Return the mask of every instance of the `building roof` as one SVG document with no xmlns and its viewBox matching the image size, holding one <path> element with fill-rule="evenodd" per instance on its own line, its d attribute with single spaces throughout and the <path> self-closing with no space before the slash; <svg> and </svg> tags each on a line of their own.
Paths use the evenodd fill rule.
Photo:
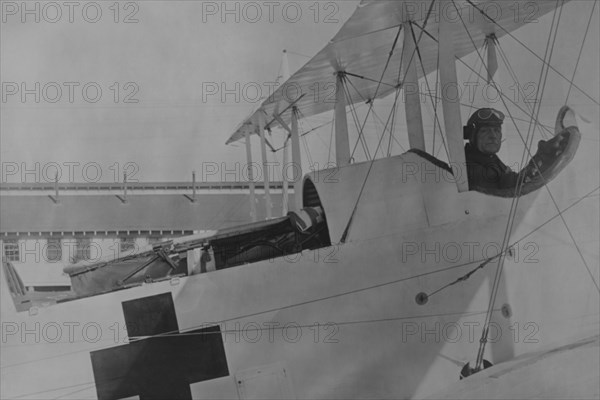
<svg viewBox="0 0 600 400">
<path fill-rule="evenodd" d="M 214 192 L 196 194 L 195 203 L 190 200 L 191 196 L 182 194 L 138 194 L 128 195 L 125 202 L 116 195 L 61 195 L 57 203 L 48 195 L 20 195 L 0 196 L 0 234 L 7 236 L 26 233 L 79 232 L 105 233 L 109 231 L 171 231 L 211 230 L 251 222 L 250 214 L 249 195 L 244 193 Z M 281 194 L 271 194 L 273 216 L 281 216 Z M 265 219 L 264 194 L 256 193 L 258 219 Z"/>
<path fill-rule="evenodd" d="M 184 190 L 191 192 L 194 186 L 198 191 L 209 190 L 225 190 L 229 189 L 233 190 L 238 189 L 249 190 L 249 182 L 230 182 L 217 181 L 213 182 L 140 182 L 114 183 L 67 182 L 30 182 L 17 183 L 3 182 L 0 186 L 0 194 L 4 194 L 14 192 L 32 192 L 45 191 L 52 195 L 57 188 L 61 193 L 86 192 L 100 192 L 105 193 L 122 192 L 126 186 L 128 190 L 134 192 L 146 192 L 152 190 L 163 190 L 167 191 Z M 277 190 L 283 187 L 283 182 L 271 182 L 269 188 Z M 255 182 L 256 189 L 262 190 L 265 185 L 261 182 Z"/>
</svg>

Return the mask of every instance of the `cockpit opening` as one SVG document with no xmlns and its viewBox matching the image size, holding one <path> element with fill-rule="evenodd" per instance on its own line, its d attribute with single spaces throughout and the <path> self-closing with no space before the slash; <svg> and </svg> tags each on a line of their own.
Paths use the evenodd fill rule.
<svg viewBox="0 0 600 400">
<path fill-rule="evenodd" d="M 580 140 L 580 134 L 576 125 L 565 127 L 564 120 L 567 114 L 572 112 L 569 107 L 565 106 L 559 112 L 555 127 L 555 135 L 550 140 L 539 140 L 537 151 L 526 166 L 520 171 L 516 172 L 504 164 L 497 155 L 502 143 L 502 125 L 505 117 L 503 113 L 492 108 L 483 108 L 474 112 L 464 128 L 464 139 L 468 141 L 465 147 L 465 155 L 468 179 L 469 189 L 500 197 L 513 197 L 528 194 L 540 188 L 556 176 L 573 158 Z"/>
<path fill-rule="evenodd" d="M 181 239 L 154 244 L 152 248 L 134 255 L 89 265 L 81 264 L 67 267 L 63 270 L 70 275 L 73 290 L 79 298 L 140 285 L 146 282 L 154 282 L 180 276 L 197 275 L 265 260 L 278 258 L 299 253 L 303 251 L 326 247 L 331 245 L 326 216 L 315 187 L 308 178 L 304 186 L 305 207 L 298 211 L 291 211 L 286 216 L 221 230 L 211 236 L 199 238 Z"/>
<path fill-rule="evenodd" d="M 282 257 L 298 253 L 304 250 L 325 247 L 330 245 L 325 216 L 322 207 L 307 207 L 297 212 L 289 212 L 287 216 L 271 220 L 249 225 L 245 228 L 237 228 L 230 234 L 226 231 L 210 241 L 210 246 L 214 254 L 216 270 L 264 260 Z"/>
</svg>

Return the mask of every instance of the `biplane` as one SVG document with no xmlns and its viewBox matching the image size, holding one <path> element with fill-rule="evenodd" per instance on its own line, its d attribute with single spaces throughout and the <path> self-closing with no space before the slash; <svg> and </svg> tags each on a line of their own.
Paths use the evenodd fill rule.
<svg viewBox="0 0 600 400">
<path fill-rule="evenodd" d="M 598 22 L 596 2 L 548 0 L 526 1 L 419 0 L 407 1 L 364 0 L 332 40 L 253 111 L 227 139 L 227 144 L 244 140 L 251 165 L 250 137 L 259 136 L 264 163 L 267 141 L 280 137 L 286 156 L 291 142 L 291 165 L 302 170 L 300 120 L 331 112 L 335 166 L 290 179 L 289 213 L 203 235 L 160 243 L 127 257 L 68 267 L 74 294 L 61 299 L 31 300 L 11 263 L 2 261 L 1 398 L 146 399 L 423 398 L 427 397 L 524 398 L 548 394 L 597 397 L 598 354 L 599 292 L 598 182 L 588 176 L 598 172 L 597 132 L 582 129 L 577 105 L 585 103 L 598 113 L 598 91 L 574 81 L 590 27 Z M 461 68 L 498 91 L 498 107 L 506 113 L 507 150 L 523 165 L 530 159 L 537 160 L 512 189 L 477 190 L 468 184 L 463 133 L 464 117 L 481 107 L 456 95 Z M 514 101 L 495 80 L 501 71 L 518 80 L 501 44 L 511 41 L 526 51 L 539 71 L 539 88 L 532 103 Z M 583 12 L 571 72 L 557 70 L 552 50 L 563 13 Z M 378 101 L 392 103 L 381 132 L 367 132 L 355 105 L 366 106 L 365 122 Z M 518 33 L 531 28 L 548 35 L 545 54 L 529 49 Z M 396 139 L 395 116 L 399 108 L 407 122 L 401 133 L 409 141 L 407 150 L 393 156 L 389 150 Z M 546 99 L 543 93 L 549 78 L 566 88 L 561 98 Z M 539 163 L 539 141 L 558 145 Z M 569 370 L 572 364 L 583 365 L 576 376 L 551 372 Z M 432 125 L 424 124 L 425 104 L 434 112 Z M 557 354 L 560 361 L 545 365 L 537 362 Z M 254 192 L 250 193 L 249 212 L 256 216 Z M 548 121 L 546 103 L 557 118 Z M 356 122 L 351 136 L 348 115 Z M 333 90 L 313 91 L 314 84 Z M 577 391 L 563 390 L 576 381 Z"/>
</svg>

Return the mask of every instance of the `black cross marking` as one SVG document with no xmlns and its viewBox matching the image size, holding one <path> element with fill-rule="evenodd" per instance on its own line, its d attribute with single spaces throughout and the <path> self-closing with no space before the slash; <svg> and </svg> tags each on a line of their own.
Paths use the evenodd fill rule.
<svg viewBox="0 0 600 400">
<path fill-rule="evenodd" d="M 218 325 L 181 334 L 179 330 L 171 292 L 129 301 L 122 303 L 130 343 L 90 353 L 98 398 L 102 400 L 120 399 L 137 395 L 143 400 L 158 399 L 192 399 L 190 384 L 229 375 L 221 332 Z M 147 337 L 136 341 L 135 337 Z"/>
</svg>

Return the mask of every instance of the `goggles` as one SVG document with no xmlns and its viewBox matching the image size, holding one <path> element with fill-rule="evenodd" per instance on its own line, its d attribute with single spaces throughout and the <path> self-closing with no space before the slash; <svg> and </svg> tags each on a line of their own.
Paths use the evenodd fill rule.
<svg viewBox="0 0 600 400">
<path fill-rule="evenodd" d="M 495 120 L 496 120 L 501 123 L 502 123 L 505 118 L 505 115 L 501 112 L 497 110 L 489 108 L 486 108 L 478 110 L 476 114 L 478 119 L 481 120 L 478 122 L 483 122 L 490 119 Z"/>
</svg>

